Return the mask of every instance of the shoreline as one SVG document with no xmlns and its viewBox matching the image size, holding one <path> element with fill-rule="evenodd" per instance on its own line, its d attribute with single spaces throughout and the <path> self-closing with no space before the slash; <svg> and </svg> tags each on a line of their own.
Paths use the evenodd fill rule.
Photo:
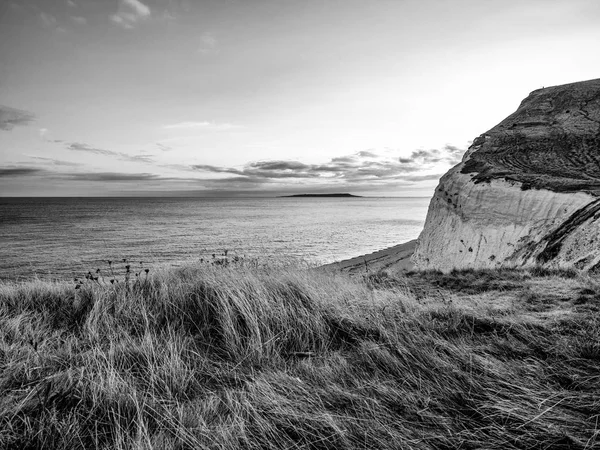
<svg viewBox="0 0 600 450">
<path fill-rule="evenodd" d="M 386 269 L 390 271 L 394 274 L 410 271 L 416 269 L 410 258 L 415 251 L 417 239 L 413 239 L 404 243 L 395 245 L 384 249 L 350 258 L 318 266 L 319 269 L 334 270 L 342 271 L 352 274 L 367 270 L 370 271 L 378 271 Z M 40 278 L 40 273 L 36 273 L 30 277 L 25 276 L 19 277 L 6 277 L 0 276 L 0 283 L 18 282 L 24 282 L 34 279 L 41 279 L 45 281 L 68 281 L 72 279 L 73 275 L 65 276 L 63 280 L 60 276 L 52 276 L 49 280 L 45 280 L 42 273 L 42 278 Z M 164 263 L 166 265 L 175 267 L 178 264 L 168 263 Z"/>
<path fill-rule="evenodd" d="M 345 271 L 351 273 L 355 273 L 365 269 L 370 271 L 388 269 L 395 273 L 413 270 L 415 266 L 410 259 L 416 248 L 417 238 L 410 241 L 371 253 L 332 263 L 322 265 L 321 268 Z"/>
</svg>

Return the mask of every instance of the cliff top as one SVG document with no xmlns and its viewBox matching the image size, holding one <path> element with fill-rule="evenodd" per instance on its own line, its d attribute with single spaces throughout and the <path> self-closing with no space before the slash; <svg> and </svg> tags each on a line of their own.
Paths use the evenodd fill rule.
<svg viewBox="0 0 600 450">
<path fill-rule="evenodd" d="M 475 139 L 465 158 L 461 173 L 475 173 L 474 182 L 485 182 L 497 177 L 523 183 L 523 189 L 547 189 L 560 192 L 585 191 L 600 197 L 600 79 L 586 81 L 539 89 L 532 92 L 521 103 L 517 110 L 493 128 Z"/>
</svg>

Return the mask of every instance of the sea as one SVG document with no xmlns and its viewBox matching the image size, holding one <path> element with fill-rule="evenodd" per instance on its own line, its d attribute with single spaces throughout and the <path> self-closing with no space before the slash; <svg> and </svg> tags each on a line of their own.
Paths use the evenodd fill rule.
<svg viewBox="0 0 600 450">
<path fill-rule="evenodd" d="M 0 280 L 19 280 L 37 277 L 43 279 L 67 279 L 84 275 L 89 271 L 108 270 L 108 260 L 122 265 L 123 258 L 135 267 L 149 268 L 167 264 L 176 266 L 188 263 L 222 258 L 225 253 L 230 260 L 236 257 L 256 261 L 295 260 L 312 265 L 324 264 L 370 253 L 417 238 L 424 224 L 429 198 L 217 198 L 0 198 Z"/>
</svg>

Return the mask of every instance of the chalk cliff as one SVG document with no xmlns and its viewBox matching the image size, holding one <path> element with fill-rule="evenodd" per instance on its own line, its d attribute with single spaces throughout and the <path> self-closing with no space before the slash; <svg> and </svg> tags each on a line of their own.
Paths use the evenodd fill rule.
<svg viewBox="0 0 600 450">
<path fill-rule="evenodd" d="M 586 270 L 600 268 L 600 79 L 540 89 L 532 92 L 521 104 L 517 110 L 492 129 L 475 139 L 460 163 L 442 177 L 430 204 L 424 229 L 419 237 L 413 260 L 420 269 L 485 268 L 542 265 L 553 267 L 573 267 Z"/>
</svg>

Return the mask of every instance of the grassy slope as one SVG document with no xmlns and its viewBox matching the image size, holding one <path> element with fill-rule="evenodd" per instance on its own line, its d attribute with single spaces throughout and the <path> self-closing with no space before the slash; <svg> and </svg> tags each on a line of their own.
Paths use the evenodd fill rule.
<svg viewBox="0 0 600 450">
<path fill-rule="evenodd" d="M 215 267 L 206 265 L 162 272 L 127 290 L 123 284 L 103 286 L 91 283 L 76 291 L 73 286 L 40 282 L 0 286 L 0 448 L 278 448 L 349 449 L 396 448 L 526 448 L 553 449 L 599 447 L 600 383 L 600 280 L 566 273 L 497 272 L 421 273 L 398 279 L 381 274 L 358 279 L 306 270 Z"/>
</svg>

